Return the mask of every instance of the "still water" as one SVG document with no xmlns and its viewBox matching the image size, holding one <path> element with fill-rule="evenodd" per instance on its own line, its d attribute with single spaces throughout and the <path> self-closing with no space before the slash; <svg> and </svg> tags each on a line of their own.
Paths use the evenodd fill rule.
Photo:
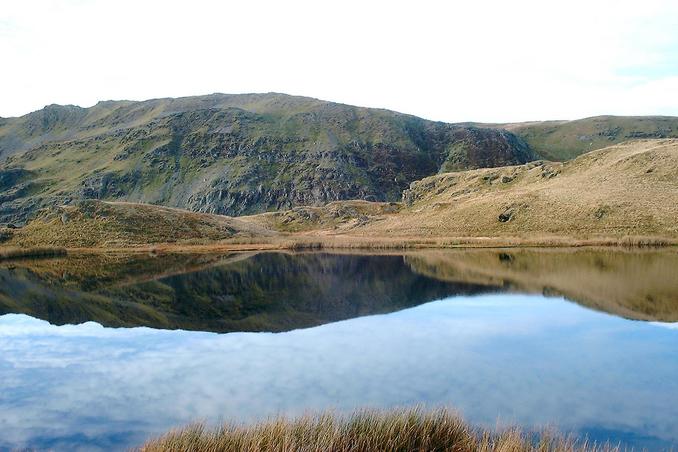
<svg viewBox="0 0 678 452">
<path fill-rule="evenodd" d="M 329 408 L 342 412 L 361 407 L 452 406 L 477 425 L 517 424 L 529 429 L 550 426 L 590 438 L 657 450 L 678 446 L 678 323 L 678 254 L 674 251 L 523 251 L 485 250 L 420 252 L 403 255 L 293 254 L 271 253 L 251 255 L 81 256 L 0 264 L 0 450 L 25 447 L 62 450 L 124 450 L 172 427 L 194 421 L 251 421 L 281 414 L 292 415 Z"/>
</svg>

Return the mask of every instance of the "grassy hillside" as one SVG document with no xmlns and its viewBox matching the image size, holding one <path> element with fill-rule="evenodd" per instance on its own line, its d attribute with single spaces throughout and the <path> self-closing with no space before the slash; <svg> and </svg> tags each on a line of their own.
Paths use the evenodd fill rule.
<svg viewBox="0 0 678 452">
<path fill-rule="evenodd" d="M 402 207 L 402 203 L 382 203 L 354 200 L 347 201 L 336 201 L 320 207 L 308 206 L 297 207 L 292 209 L 249 216 L 239 217 L 244 221 L 268 229 L 281 232 L 291 233 L 322 230 L 323 231 L 336 233 L 349 230 L 361 225 L 400 211 Z"/>
<path fill-rule="evenodd" d="M 25 227 L 17 229 L 0 228 L 0 241 L 9 246 L 118 247 L 163 243 L 182 245 L 245 241 L 283 248 L 321 245 L 341 247 L 396 247 L 463 243 L 503 245 L 514 243 L 644 243 L 677 243 L 678 232 L 678 140 L 667 139 L 631 142 L 591 152 L 565 163 L 536 161 L 523 165 L 438 174 L 413 183 L 402 195 L 402 202 L 381 203 L 356 200 L 333 202 L 321 207 L 304 207 L 236 218 L 197 213 L 152 205 L 90 201 L 46 209 Z"/>
<path fill-rule="evenodd" d="M 385 110 L 363 108 L 306 98 L 273 93 L 240 95 L 214 95 L 173 99 L 158 99 L 141 102 L 119 101 L 102 102 L 90 108 L 54 105 L 22 117 L 0 120 L 0 163 L 0 200 L 0 222 L 24 223 L 38 208 L 71 203 L 84 198 L 157 204 L 200 212 L 236 215 L 249 214 L 348 199 L 395 201 L 411 182 L 441 171 L 495 166 L 527 162 L 537 157 L 521 139 L 504 130 L 444 124 Z"/>
<path fill-rule="evenodd" d="M 648 116 L 600 116 L 570 121 L 550 121 L 540 122 L 487 125 L 493 127 L 500 127 L 510 131 L 524 139 L 535 152 L 545 159 L 556 161 L 563 161 L 572 159 L 584 153 L 626 141 L 639 139 L 678 138 L 678 117 Z"/>
<path fill-rule="evenodd" d="M 26 247 L 39 246 L 82 247 L 125 247 L 158 243 L 178 243 L 189 244 L 210 243 L 221 240 L 237 237 L 245 238 L 249 237 L 266 238 L 274 233 L 238 219 L 216 215 L 202 214 L 177 209 L 138 204 L 104 202 L 91 200 L 81 202 L 76 205 L 51 208 L 41 211 L 36 218 L 24 228 L 13 230 L 4 230 L 7 235 L 4 245 Z"/>
<path fill-rule="evenodd" d="M 678 140 L 646 140 L 618 145 L 591 152 L 565 163 L 534 162 L 524 165 L 441 174 L 415 182 L 403 195 L 404 206 L 400 212 L 356 227 L 352 233 L 374 236 L 428 237 L 435 236 L 469 236 L 534 237 L 542 235 L 558 235 L 570 237 L 644 235 L 678 236 Z"/>
</svg>

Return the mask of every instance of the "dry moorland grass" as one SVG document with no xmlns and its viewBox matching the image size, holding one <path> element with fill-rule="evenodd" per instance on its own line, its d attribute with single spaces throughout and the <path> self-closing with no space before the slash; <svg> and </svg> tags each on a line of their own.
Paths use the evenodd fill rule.
<svg viewBox="0 0 678 452">
<path fill-rule="evenodd" d="M 633 236 L 656 236 L 670 239 L 678 237 L 678 139 L 630 142 L 588 153 L 566 163 L 534 162 L 524 165 L 441 174 L 413 183 L 403 196 L 407 206 L 395 215 L 389 215 L 353 229 L 350 234 L 370 236 L 438 237 L 442 236 L 531 237 L 537 235 L 577 238 L 586 237 L 600 237 L 619 238 Z"/>
<path fill-rule="evenodd" d="M 298 235 L 269 241 L 270 249 L 313 250 L 325 249 L 384 250 L 399 250 L 437 248 L 505 248 L 519 247 L 523 248 L 536 247 L 560 248 L 565 247 L 625 247 L 632 248 L 678 246 L 678 238 L 651 236 L 632 236 L 610 237 L 598 236 L 588 237 L 546 236 L 522 237 L 509 236 L 505 237 L 434 237 L 430 238 L 412 237 L 381 237 L 342 235 L 312 235 Z"/>
<path fill-rule="evenodd" d="M 54 257 L 64 256 L 68 253 L 64 248 L 44 247 L 35 247 L 33 248 L 0 248 L 0 260 L 4 260 L 25 258 Z"/>
<path fill-rule="evenodd" d="M 145 452 L 312 452 L 412 451 L 497 452 L 573 452 L 616 451 L 620 448 L 609 445 L 598 445 L 563 437 L 545 432 L 538 435 L 526 433 L 514 428 L 496 432 L 471 427 L 453 412 L 443 409 L 428 411 L 417 409 L 386 411 L 359 411 L 349 416 L 343 417 L 327 413 L 291 419 L 282 418 L 256 424 L 251 426 L 227 424 L 217 429 L 209 429 L 200 423 L 170 432 L 159 438 L 151 440 L 139 449 Z"/>
<path fill-rule="evenodd" d="M 64 206 L 47 210 L 23 228 L 16 230 L 8 241 L 10 245 L 25 247 L 40 246 L 61 246 L 71 248 L 93 247 L 108 248 L 138 246 L 160 243 L 204 244 L 232 238 L 245 237 L 258 237 L 261 241 L 275 234 L 258 226 L 231 217 L 191 212 L 179 209 L 151 205 L 89 200 L 70 206 Z"/>
</svg>

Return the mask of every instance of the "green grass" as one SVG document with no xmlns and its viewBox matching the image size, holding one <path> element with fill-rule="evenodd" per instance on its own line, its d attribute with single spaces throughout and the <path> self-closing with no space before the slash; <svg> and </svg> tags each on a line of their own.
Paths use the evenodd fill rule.
<svg viewBox="0 0 678 452">
<path fill-rule="evenodd" d="M 659 138 L 678 138 L 678 118 L 674 117 L 650 116 L 631 116 L 627 117 L 613 116 L 599 116 L 571 121 L 547 121 L 535 123 L 511 124 L 502 125 L 507 129 L 523 138 L 533 150 L 546 159 L 558 161 L 570 160 L 586 152 L 622 142 L 636 139 Z"/>
<path fill-rule="evenodd" d="M 385 411 L 358 411 L 348 416 L 339 416 L 332 413 L 324 413 L 292 419 L 280 418 L 252 425 L 227 424 L 217 429 L 209 429 L 203 424 L 196 424 L 173 431 L 159 438 L 151 440 L 141 447 L 140 451 L 153 452 L 165 451 L 170 452 L 208 451 L 213 452 L 247 451 L 254 452 L 330 451 L 335 452 L 384 451 L 400 451 L 509 452 L 538 451 L 542 452 L 613 451 L 620 449 L 609 445 L 601 446 L 548 433 L 531 434 L 512 428 L 495 432 L 472 427 L 451 410 L 441 409 L 429 411 L 419 409 Z"/>
</svg>

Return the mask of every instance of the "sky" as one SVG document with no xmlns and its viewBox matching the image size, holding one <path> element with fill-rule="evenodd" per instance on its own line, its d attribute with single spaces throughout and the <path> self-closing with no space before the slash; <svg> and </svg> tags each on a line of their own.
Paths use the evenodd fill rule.
<svg viewBox="0 0 678 452">
<path fill-rule="evenodd" d="M 138 100 L 217 93 L 281 92 L 364 106 L 386 108 L 436 120 L 499 122 L 578 118 L 602 114 L 633 115 L 678 115 L 678 0 L 475 1 L 471 2 L 346 0 L 331 2 L 312 0 L 183 1 L 167 0 L 3 0 L 0 9 L 0 117 L 19 116 L 53 103 L 90 106 L 101 100 Z"/>
</svg>

